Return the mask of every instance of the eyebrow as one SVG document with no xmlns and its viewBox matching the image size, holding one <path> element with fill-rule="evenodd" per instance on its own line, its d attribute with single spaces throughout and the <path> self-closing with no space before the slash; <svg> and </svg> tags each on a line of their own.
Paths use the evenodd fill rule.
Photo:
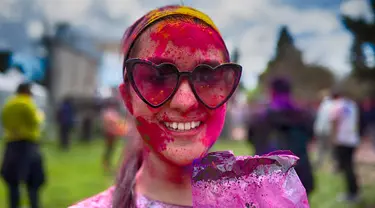
<svg viewBox="0 0 375 208">
<path fill-rule="evenodd" d="M 175 64 L 175 63 L 172 59 L 160 57 L 149 57 L 151 58 L 147 58 L 147 60 L 153 63 L 159 65 L 157 64 L 168 63 Z M 206 59 L 201 59 L 197 61 L 197 65 L 203 64 L 208 65 L 212 67 L 215 67 L 220 65 L 221 64 L 220 62 L 216 60 Z"/>
</svg>

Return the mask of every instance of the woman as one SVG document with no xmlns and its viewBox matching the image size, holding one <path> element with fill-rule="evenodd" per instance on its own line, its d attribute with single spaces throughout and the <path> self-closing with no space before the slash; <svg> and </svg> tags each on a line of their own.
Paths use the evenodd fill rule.
<svg viewBox="0 0 375 208">
<path fill-rule="evenodd" d="M 220 34 L 214 24 L 208 16 L 192 8 L 180 6 L 168 6 L 150 12 L 137 21 L 127 30 L 123 47 L 124 57 L 124 82 L 120 87 L 124 103 L 135 120 L 137 129 L 141 139 L 133 139 L 134 144 L 128 145 L 124 164 L 121 168 L 116 186 L 98 195 L 77 204 L 72 208 L 89 207 L 137 208 L 154 207 L 191 207 L 193 203 L 191 180 L 191 165 L 194 160 L 205 155 L 218 138 L 223 127 L 226 111 L 226 102 L 233 93 L 239 82 L 241 74 L 241 66 L 230 63 L 228 51 Z"/>
</svg>

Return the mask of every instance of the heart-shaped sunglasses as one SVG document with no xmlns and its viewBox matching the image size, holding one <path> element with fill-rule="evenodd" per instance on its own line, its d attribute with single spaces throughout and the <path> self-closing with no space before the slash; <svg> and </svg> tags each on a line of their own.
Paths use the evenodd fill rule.
<svg viewBox="0 0 375 208">
<path fill-rule="evenodd" d="M 126 72 L 126 77 L 130 82 L 135 91 L 138 95 L 145 103 L 154 108 L 160 107 L 171 99 L 177 91 L 183 77 L 186 76 L 190 86 L 197 100 L 210 109 L 214 109 L 219 107 L 225 103 L 233 94 L 240 80 L 242 69 L 240 65 L 232 63 L 227 63 L 212 67 L 210 65 L 202 64 L 198 65 L 193 71 L 180 72 L 174 64 L 168 63 L 164 63 L 157 65 L 149 61 L 140 59 L 130 59 L 125 62 Z"/>
</svg>

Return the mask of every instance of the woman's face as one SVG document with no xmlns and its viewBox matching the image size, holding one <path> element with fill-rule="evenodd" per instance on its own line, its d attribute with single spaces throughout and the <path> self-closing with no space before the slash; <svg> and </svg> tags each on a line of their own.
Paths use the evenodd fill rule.
<svg viewBox="0 0 375 208">
<path fill-rule="evenodd" d="M 145 143 L 145 148 L 158 155 L 162 159 L 175 165 L 183 166 L 191 164 L 193 160 L 205 154 L 218 138 L 223 127 L 226 110 L 226 106 L 224 105 L 214 110 L 210 110 L 197 100 L 192 91 L 187 80 L 184 78 L 175 94 L 171 100 L 159 108 L 151 108 L 139 98 L 132 87 L 130 87 L 130 98 L 124 98 L 129 99 L 133 114 L 137 123 L 137 128 Z M 131 58 L 137 58 L 151 61 L 156 64 L 167 62 L 175 64 L 180 71 L 192 71 L 198 64 L 207 63 L 211 65 L 218 65 L 225 62 L 223 52 L 225 48 L 217 33 L 211 28 L 184 21 L 169 22 L 163 21 L 152 26 L 148 29 L 140 36 L 135 44 L 134 50 L 131 55 Z"/>
</svg>

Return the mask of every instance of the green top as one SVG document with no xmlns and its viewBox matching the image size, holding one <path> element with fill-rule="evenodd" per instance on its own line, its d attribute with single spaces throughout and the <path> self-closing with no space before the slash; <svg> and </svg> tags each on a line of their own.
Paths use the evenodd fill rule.
<svg viewBox="0 0 375 208">
<path fill-rule="evenodd" d="M 40 139 L 41 133 L 41 125 L 44 119 L 43 112 L 39 111 L 31 96 L 18 94 L 10 98 L 5 104 L 2 110 L 1 115 L 1 120 L 2 124 L 5 134 L 5 140 L 8 142 L 20 140 L 27 140 L 36 142 Z"/>
</svg>

